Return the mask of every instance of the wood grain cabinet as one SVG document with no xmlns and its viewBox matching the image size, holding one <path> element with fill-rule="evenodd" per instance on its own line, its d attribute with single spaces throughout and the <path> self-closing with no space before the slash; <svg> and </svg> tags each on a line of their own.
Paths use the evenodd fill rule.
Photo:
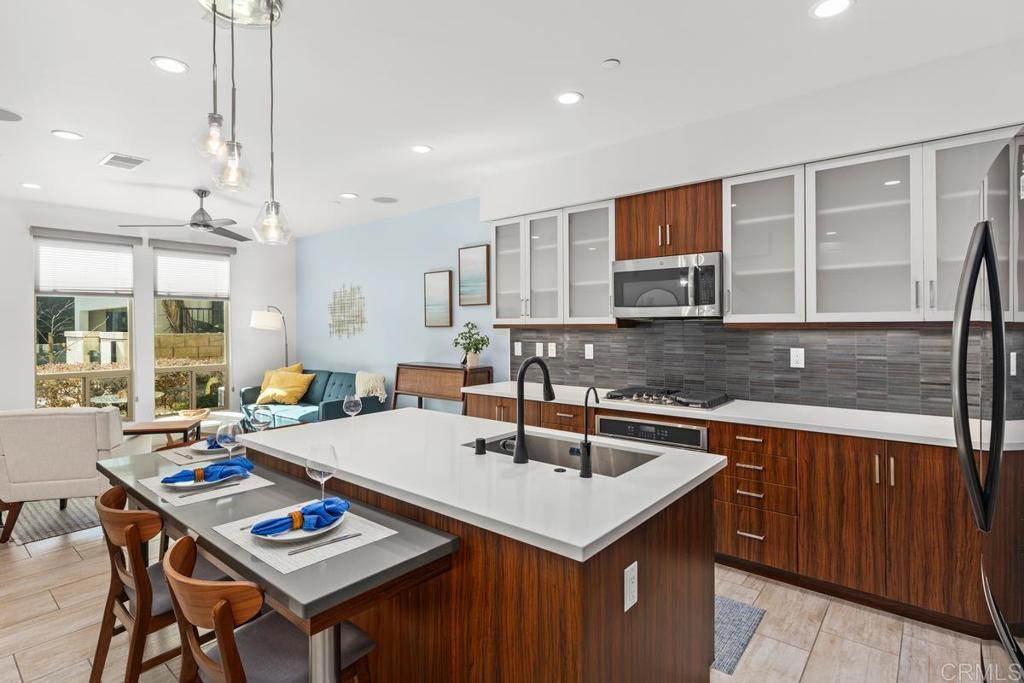
<svg viewBox="0 0 1024 683">
<path fill-rule="evenodd" d="M 514 423 L 517 419 L 516 400 L 510 398 L 473 394 L 466 394 L 465 402 L 466 412 L 468 416 Z M 541 426 L 540 409 L 540 402 L 532 401 L 524 401 L 525 409 L 524 424 L 531 426 Z"/>
<path fill-rule="evenodd" d="M 722 180 L 706 182 L 616 199 L 615 259 L 622 260 L 717 251 L 722 250 Z"/>
</svg>

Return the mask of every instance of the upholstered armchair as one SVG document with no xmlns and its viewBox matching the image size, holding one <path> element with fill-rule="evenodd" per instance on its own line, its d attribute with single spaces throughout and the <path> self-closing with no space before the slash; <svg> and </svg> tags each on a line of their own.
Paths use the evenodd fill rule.
<svg viewBox="0 0 1024 683">
<path fill-rule="evenodd" d="M 6 509 L 7 513 L 0 535 L 0 544 L 8 541 L 24 502 L 43 500 L 61 500 L 62 506 L 67 498 L 99 496 L 110 484 L 96 470 L 96 461 L 110 456 L 110 451 L 122 442 L 121 416 L 115 407 L 103 408 L 82 408 L 0 411 L 0 511 Z"/>
</svg>

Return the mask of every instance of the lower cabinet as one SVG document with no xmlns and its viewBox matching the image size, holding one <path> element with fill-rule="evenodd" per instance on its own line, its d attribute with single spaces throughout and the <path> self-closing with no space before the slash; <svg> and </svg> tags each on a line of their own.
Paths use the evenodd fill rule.
<svg viewBox="0 0 1024 683">
<path fill-rule="evenodd" d="M 716 532 L 716 552 L 790 572 L 797 572 L 797 519 L 792 516 L 716 500 L 714 505 Z"/>
</svg>

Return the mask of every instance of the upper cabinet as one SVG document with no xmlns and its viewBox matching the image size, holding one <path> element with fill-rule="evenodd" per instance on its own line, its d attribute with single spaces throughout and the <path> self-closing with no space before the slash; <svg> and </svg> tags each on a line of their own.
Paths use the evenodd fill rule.
<svg viewBox="0 0 1024 683">
<path fill-rule="evenodd" d="M 625 260 L 718 251 L 722 250 L 722 210 L 721 205 L 722 181 L 712 181 L 621 198 L 615 201 L 615 260 Z"/>
<path fill-rule="evenodd" d="M 1006 314 L 1011 311 L 1010 263 L 1011 245 L 1011 198 L 1013 191 L 1014 129 L 1004 129 L 931 143 L 924 146 L 924 214 L 926 227 L 924 245 L 924 270 L 927 287 L 925 318 L 929 320 L 951 320 L 964 257 L 974 226 L 981 220 L 990 219 L 995 235 L 1001 298 Z M 987 307 L 987 299 L 979 296 L 975 301 L 974 320 L 988 319 L 988 315 L 981 309 L 982 299 Z"/>
<path fill-rule="evenodd" d="M 920 257 L 922 240 L 921 147 L 913 147 L 811 164 L 806 169 L 807 321 L 902 321 L 922 318 L 922 262 Z"/>
<path fill-rule="evenodd" d="M 722 208 L 724 226 L 723 245 L 726 256 L 724 270 L 725 322 L 754 323 L 803 322 L 805 318 L 804 289 L 804 168 L 800 166 L 730 179 L 723 182 Z"/>
<path fill-rule="evenodd" d="M 493 226 L 494 275 L 494 324 L 517 325 L 614 324 L 611 306 L 611 255 L 614 250 L 614 206 L 611 201 L 495 222 Z"/>
</svg>

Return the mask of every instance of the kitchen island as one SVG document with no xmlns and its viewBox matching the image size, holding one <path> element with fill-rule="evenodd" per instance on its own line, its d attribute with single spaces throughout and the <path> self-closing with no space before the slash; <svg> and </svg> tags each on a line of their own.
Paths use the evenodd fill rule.
<svg viewBox="0 0 1024 683">
<path fill-rule="evenodd" d="M 457 536 L 461 542 L 450 572 L 374 604 L 353 620 L 377 639 L 378 649 L 372 664 L 378 681 L 707 681 L 713 656 L 714 540 L 711 479 L 726 463 L 722 456 L 595 437 L 594 443 L 658 456 L 619 476 L 578 477 L 578 471 L 535 461 L 517 466 L 507 454 L 474 455 L 474 438 L 492 439 L 511 433 L 507 423 L 412 408 L 244 436 L 252 460 L 302 478 L 310 446 L 331 442 L 339 452 L 340 470 L 327 486 L 343 495 Z M 627 608 L 626 572 L 635 562 L 637 601 Z M 576 438 L 553 430 L 529 429 L 529 434 Z"/>
</svg>

